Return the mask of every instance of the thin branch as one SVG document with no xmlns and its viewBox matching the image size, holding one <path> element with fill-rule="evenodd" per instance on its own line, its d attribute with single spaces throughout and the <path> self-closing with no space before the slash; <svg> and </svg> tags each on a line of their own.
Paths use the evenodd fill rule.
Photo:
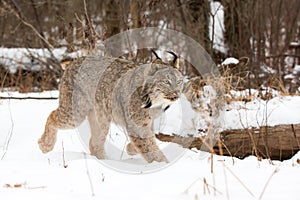
<svg viewBox="0 0 300 200">
<path fill-rule="evenodd" d="M 223 161 L 223 163 L 224 167 L 239 181 L 237 182 L 241 182 L 240 183 L 248 192 L 253 198 L 254 196 L 254 195 L 250 190 L 241 180 L 238 176 L 234 174 L 232 170 L 227 167 L 224 163 Z"/>
<path fill-rule="evenodd" d="M 267 181 L 259 197 L 259 200 L 261 200 L 268 185 L 272 178 L 279 170 L 279 168 L 276 168 L 270 176 Z"/>
<path fill-rule="evenodd" d="M 63 166 L 65 168 L 69 167 L 68 166 L 66 163 L 65 158 L 65 153 L 63 141 L 62 142 L 62 152 Z"/>
<path fill-rule="evenodd" d="M 55 100 L 59 98 L 57 97 L 1 97 L 0 95 L 0 99 L 6 99 L 11 100 L 9 99 L 18 100 Z"/>
<path fill-rule="evenodd" d="M 3 6 L 10 11 L 25 25 L 32 29 L 35 34 L 44 42 L 46 43 L 49 48 L 54 48 L 39 32 L 33 25 L 28 22 L 14 9 L 4 0 L 2 0 Z"/>
<path fill-rule="evenodd" d="M 188 194 L 188 192 L 197 182 L 201 180 L 201 178 L 198 178 L 190 184 L 184 191 L 183 193 L 186 194 Z M 209 187 L 213 188 L 216 193 L 217 191 L 220 195 L 224 194 L 222 192 L 218 190 L 212 185 L 208 184 L 205 178 L 203 180 L 204 183 L 207 187 L 208 190 L 208 186 Z"/>
<path fill-rule="evenodd" d="M 229 197 L 229 195 L 228 182 L 225 168 L 225 164 L 223 162 L 223 169 L 224 177 L 226 192 L 226 196 L 227 200 L 231 199 Z"/>
<path fill-rule="evenodd" d="M 92 196 L 95 196 L 94 188 L 93 185 L 89 171 L 87 160 L 87 157 L 85 152 L 83 152 L 85 163 L 87 176 L 88 176 L 90 187 L 91 188 Z M 102 173 L 102 182 L 104 182 L 104 177 Z"/>
<path fill-rule="evenodd" d="M 2 155 L 0 160 L 3 160 L 5 156 L 9 146 L 13 133 L 14 127 L 14 122 L 12 116 L 11 108 L 10 103 L 10 102 L 9 100 L 8 104 L 10 116 L 11 126 L 11 128 L 5 143 L 5 145 L 3 149 L 4 151 L 3 155 Z"/>
</svg>

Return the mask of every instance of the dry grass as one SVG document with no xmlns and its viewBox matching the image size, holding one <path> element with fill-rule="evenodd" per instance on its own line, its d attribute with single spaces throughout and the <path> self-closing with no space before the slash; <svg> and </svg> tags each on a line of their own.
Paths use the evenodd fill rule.
<svg viewBox="0 0 300 200">
<path fill-rule="evenodd" d="M 21 67 L 19 67 L 16 73 L 10 73 L 8 69 L 5 67 L 0 66 L 0 91 L 3 91 L 4 88 L 8 89 L 12 91 L 18 91 L 22 93 L 35 92 L 40 92 L 50 90 L 57 90 L 58 88 L 58 84 L 57 80 L 59 79 L 59 76 L 57 72 L 52 71 L 49 69 L 44 69 L 37 71 L 28 70 L 24 69 Z"/>
</svg>

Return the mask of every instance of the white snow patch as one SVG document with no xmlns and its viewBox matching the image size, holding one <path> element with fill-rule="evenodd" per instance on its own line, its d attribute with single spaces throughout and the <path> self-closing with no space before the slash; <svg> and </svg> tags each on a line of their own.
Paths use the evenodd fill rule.
<svg viewBox="0 0 300 200">
<path fill-rule="evenodd" d="M 47 49 L 17 48 L 0 48 L 0 63 L 4 66 L 8 67 L 11 73 L 15 73 L 19 66 L 21 66 L 26 69 L 35 70 L 40 70 L 41 66 L 41 62 L 47 62 L 47 58 L 51 58 L 51 54 L 49 50 Z M 62 47 L 62 48 L 53 49 L 52 52 L 55 57 L 59 60 L 63 58 L 63 56 L 66 52 L 67 48 L 66 47 Z"/>
<path fill-rule="evenodd" d="M 44 64 L 48 62 L 47 59 L 51 59 L 53 57 L 59 61 L 60 61 L 65 58 L 76 58 L 84 56 L 88 54 L 89 53 L 85 50 L 80 50 L 68 53 L 66 47 L 60 47 L 62 48 L 57 48 L 51 49 L 51 52 L 47 49 L 21 48 L 0 48 L 0 64 L 9 69 L 11 73 L 15 73 L 20 66 L 24 69 L 36 71 L 40 70 Z"/>
<path fill-rule="evenodd" d="M 264 65 L 260 67 L 262 68 L 261 69 L 265 72 L 268 73 L 273 74 L 277 73 L 277 70 L 275 70 L 265 65 Z"/>
<path fill-rule="evenodd" d="M 227 66 L 225 65 L 234 64 L 238 64 L 239 62 L 239 60 L 233 57 L 228 57 L 230 58 L 226 58 L 221 64 Z"/>
<path fill-rule="evenodd" d="M 257 98 L 250 102 L 234 102 L 228 106 L 227 110 L 224 115 L 225 121 L 222 129 L 239 129 L 264 126 L 273 126 L 283 124 L 296 124 L 300 123 L 300 96 L 285 96 L 281 97 L 279 96 L 267 101 Z"/>
<path fill-rule="evenodd" d="M 299 47 L 300 45 L 300 43 L 298 42 L 291 42 L 290 45 L 292 47 Z"/>
<path fill-rule="evenodd" d="M 300 72 L 300 65 L 296 65 L 293 69 L 293 73 L 296 74 Z"/>
<path fill-rule="evenodd" d="M 284 76 L 284 79 L 294 79 L 296 77 L 292 74 L 288 74 Z"/>
</svg>

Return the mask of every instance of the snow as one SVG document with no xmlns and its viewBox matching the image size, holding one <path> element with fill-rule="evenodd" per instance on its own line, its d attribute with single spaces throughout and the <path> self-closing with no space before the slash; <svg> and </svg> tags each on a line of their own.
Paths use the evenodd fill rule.
<svg viewBox="0 0 300 200">
<path fill-rule="evenodd" d="M 47 63 L 47 59 L 49 59 L 53 56 L 59 61 L 64 60 L 62 59 L 67 57 L 72 58 L 76 58 L 81 57 L 87 54 L 87 52 L 83 50 L 76 51 L 68 53 L 66 47 L 62 47 L 60 48 L 55 48 L 51 50 L 51 52 L 47 49 L 22 48 L 0 48 L 0 66 L 2 65 L 6 67 L 10 70 L 11 73 L 15 73 L 17 71 L 18 67 L 22 66 L 25 69 L 36 71 L 41 69 L 41 66 L 43 66 L 43 63 Z"/>
<path fill-rule="evenodd" d="M 296 65 L 293 70 L 293 73 L 296 74 L 300 72 L 300 65 Z"/>
<path fill-rule="evenodd" d="M 300 43 L 298 42 L 291 42 L 290 45 L 290 47 L 299 47 L 300 45 Z"/>
<path fill-rule="evenodd" d="M 0 140 L 0 199 L 28 199 L 32 200 L 49 199 L 94 199 L 173 199 L 258 199 L 286 199 L 299 199 L 300 167 L 296 160 L 300 158 L 300 152 L 291 159 L 283 162 L 275 161 L 271 165 L 268 160 L 258 161 L 256 157 L 251 156 L 242 160 L 223 156 L 215 156 L 211 158 L 209 154 L 200 151 L 192 150 L 187 151 L 177 160 L 171 163 L 166 167 L 151 173 L 146 168 L 137 175 L 117 171 L 88 155 L 76 129 L 59 131 L 57 142 L 53 151 L 47 154 L 42 154 L 38 148 L 37 141 L 43 131 L 48 114 L 58 106 L 58 100 L 1 100 L 0 101 L 0 119 L 1 123 Z M 280 97 L 267 101 L 258 100 L 244 104 L 240 102 L 230 105 L 231 109 L 226 118 L 227 123 L 240 112 L 250 119 L 252 114 L 258 116 L 265 114 L 260 113 L 268 106 L 269 121 L 275 124 L 279 122 L 288 123 L 299 123 L 299 117 L 300 97 Z M 130 159 L 109 160 L 120 166 L 137 166 L 144 165 L 150 167 L 158 163 L 147 164 L 138 156 Z M 116 134 L 117 128 L 113 128 L 108 139 L 116 141 L 119 137 L 124 137 L 122 133 Z M 38 94 L 46 98 L 47 93 Z M 9 96 L 20 95 L 12 92 Z M 210 170 L 213 165 L 213 174 Z M 235 121 L 230 124 L 235 126 Z M 52 96 L 53 92 L 47 95 Z M 1 96 L 6 94 L 1 92 Z M 239 106 L 242 110 L 237 109 Z M 30 96 L 34 94 L 26 94 Z"/>
<path fill-rule="evenodd" d="M 269 88 L 265 88 L 265 91 L 262 91 L 263 96 L 266 91 L 277 97 L 275 97 L 269 100 L 264 100 L 258 97 L 259 91 L 252 89 L 251 93 L 253 100 L 249 102 L 239 101 L 233 101 L 228 105 L 225 106 L 223 114 L 216 123 L 217 123 L 220 130 L 240 129 L 247 128 L 258 128 L 261 126 L 272 126 L 286 124 L 296 124 L 300 123 L 300 96 L 281 96 L 278 91 Z M 200 115 L 193 110 L 185 97 L 181 97 L 180 101 L 178 101 L 167 110 L 163 123 L 158 123 L 156 132 L 162 132 L 166 134 L 175 134 L 183 136 L 199 136 L 199 129 L 203 130 L 207 129 L 206 124 L 208 116 L 203 120 L 203 113 Z M 235 91 L 231 90 L 231 97 L 240 98 L 249 96 L 249 90 L 239 91 Z"/>
<path fill-rule="evenodd" d="M 300 96 L 279 96 L 269 100 L 264 100 L 256 98 L 252 101 L 246 103 L 240 101 L 231 103 L 228 107 L 224 117 L 225 119 L 222 129 L 228 129 L 238 129 L 254 127 L 267 126 L 273 126 L 283 124 L 296 124 L 300 123 Z"/>
<path fill-rule="evenodd" d="M 16 48 L 1 48 L 0 51 L 0 63 L 4 66 L 9 66 L 9 69 L 11 73 L 15 73 L 17 70 L 19 66 L 23 66 L 24 68 L 28 68 L 32 70 L 39 70 L 41 66 L 40 67 L 40 62 L 46 62 L 46 59 L 51 57 L 51 53 L 46 49 Z M 66 49 L 64 46 L 63 48 L 53 49 L 53 56 L 54 54 L 57 59 L 61 58 L 62 60 L 62 55 L 66 53 Z"/>
<path fill-rule="evenodd" d="M 226 58 L 222 63 L 223 67 L 225 64 L 225 66 L 231 64 L 235 64 L 236 66 L 239 62 L 239 60 L 233 57 L 228 57 L 230 58 Z"/>
<path fill-rule="evenodd" d="M 288 74 L 284 76 L 284 79 L 294 79 L 296 77 L 292 74 Z"/>
<path fill-rule="evenodd" d="M 272 69 L 272 68 L 265 65 L 264 65 L 260 67 L 262 68 L 261 69 L 265 72 L 271 74 L 275 74 L 278 72 L 276 70 Z"/>
</svg>

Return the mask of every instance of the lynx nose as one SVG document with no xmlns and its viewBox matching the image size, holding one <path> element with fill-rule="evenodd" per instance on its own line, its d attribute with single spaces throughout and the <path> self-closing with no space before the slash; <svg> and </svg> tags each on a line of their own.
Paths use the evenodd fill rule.
<svg viewBox="0 0 300 200">
<path fill-rule="evenodd" d="M 176 101 L 179 97 L 179 92 L 170 92 L 172 93 L 168 93 L 166 96 L 166 100 L 167 99 L 171 101 Z"/>
</svg>

